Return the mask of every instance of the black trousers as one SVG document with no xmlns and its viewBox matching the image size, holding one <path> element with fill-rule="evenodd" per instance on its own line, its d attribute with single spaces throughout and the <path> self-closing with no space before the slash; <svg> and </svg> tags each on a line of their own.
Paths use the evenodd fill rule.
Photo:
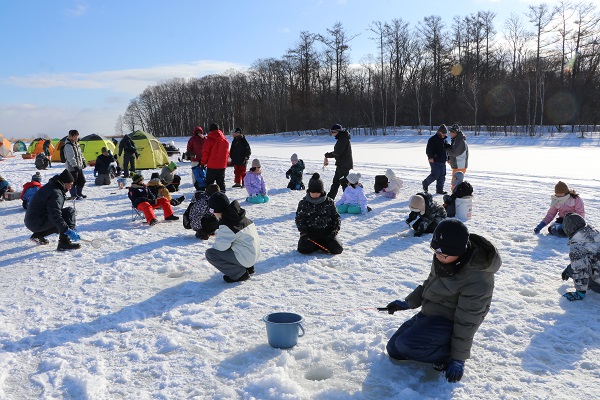
<svg viewBox="0 0 600 400">
<path fill-rule="evenodd" d="M 218 183 L 221 193 L 226 191 L 225 184 L 225 174 L 226 168 L 220 169 L 216 169 L 206 168 L 206 187 L 213 183 Z"/>
<path fill-rule="evenodd" d="M 340 184 L 342 187 L 342 192 L 347 186 L 347 179 L 342 180 L 340 179 L 347 176 L 351 168 L 342 167 L 337 165 L 330 190 L 327 196 L 334 200 L 337 195 Z"/>
</svg>

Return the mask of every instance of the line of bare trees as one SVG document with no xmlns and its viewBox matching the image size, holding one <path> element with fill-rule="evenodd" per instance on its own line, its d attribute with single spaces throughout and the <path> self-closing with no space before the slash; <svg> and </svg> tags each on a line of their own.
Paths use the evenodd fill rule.
<svg viewBox="0 0 600 400">
<path fill-rule="evenodd" d="M 439 15 L 426 17 L 414 26 L 398 18 L 387 22 L 375 21 L 364 32 L 373 40 L 374 52 L 355 64 L 350 63 L 351 42 L 355 37 L 339 22 L 322 35 L 303 31 L 295 44 L 280 58 L 259 59 L 248 69 L 190 79 L 174 78 L 151 87 L 132 100 L 116 124 L 117 133 L 141 129 L 159 136 L 184 136 L 190 134 L 194 126 L 217 122 L 225 132 L 241 126 L 247 133 L 268 133 L 321 128 L 336 122 L 349 126 L 376 126 L 383 127 L 400 125 L 433 126 L 443 122 L 458 122 L 476 127 L 486 125 L 510 127 L 524 126 L 526 134 L 537 135 L 543 125 L 554 125 L 559 131 L 574 126 L 594 126 L 600 123 L 600 13 L 594 3 L 563 1 L 554 7 L 543 4 L 530 7 L 525 15 L 511 14 L 499 33 L 494 26 L 495 13 L 484 11 L 453 19 L 447 26 Z"/>
</svg>

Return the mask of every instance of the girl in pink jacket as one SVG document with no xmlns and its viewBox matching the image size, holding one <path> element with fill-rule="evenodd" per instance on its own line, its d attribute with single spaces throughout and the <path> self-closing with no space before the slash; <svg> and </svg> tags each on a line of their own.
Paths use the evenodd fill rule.
<svg viewBox="0 0 600 400">
<path fill-rule="evenodd" d="M 544 218 L 534 229 L 534 233 L 538 233 L 547 225 L 551 223 L 554 217 L 558 214 L 558 217 L 554 223 L 548 227 L 548 230 L 551 235 L 562 237 L 567 237 L 567 236 L 563 229 L 563 219 L 566 214 L 571 213 L 576 213 L 585 218 L 584 205 L 583 201 L 575 190 L 570 190 L 565 182 L 559 181 L 555 186 L 555 194 L 551 196 L 551 202 L 549 210 Z"/>
<path fill-rule="evenodd" d="M 254 159 L 251 164 L 252 166 L 246 174 L 244 178 L 244 186 L 247 190 L 248 194 L 247 201 L 251 203 L 255 203 L 259 204 L 268 202 L 269 200 L 267 193 L 266 185 L 263 177 L 261 173 L 262 171 L 261 164 L 258 159 Z"/>
</svg>

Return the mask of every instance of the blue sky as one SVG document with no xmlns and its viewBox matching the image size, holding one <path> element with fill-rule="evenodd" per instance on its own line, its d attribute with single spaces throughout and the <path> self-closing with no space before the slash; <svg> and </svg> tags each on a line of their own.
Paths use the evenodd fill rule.
<svg viewBox="0 0 600 400">
<path fill-rule="evenodd" d="M 300 32 L 323 33 L 337 22 L 342 22 L 351 35 L 359 35 L 351 43 L 352 62 L 359 62 L 362 57 L 377 50 L 367 30 L 372 21 L 389 21 L 394 18 L 401 18 L 413 26 L 427 16 L 439 15 L 448 26 L 455 16 L 464 16 L 481 10 L 496 12 L 495 26 L 498 30 L 512 11 L 524 15 L 529 4 L 540 4 L 533 0 L 457 0 L 453 1 L 355 0 L 279 0 L 209 1 L 175 0 L 167 1 L 145 0 L 42 0 L 20 1 L 0 0 L 0 30 L 3 38 L 0 43 L 0 133 L 10 138 L 28 138 L 42 134 L 52 137 L 62 137 L 71 129 L 78 129 L 82 134 L 95 133 L 112 136 L 118 115 L 123 114 L 130 100 L 140 94 L 145 87 L 175 77 L 198 77 L 231 69 L 245 69 L 258 59 L 281 56 L 297 42 Z"/>
</svg>

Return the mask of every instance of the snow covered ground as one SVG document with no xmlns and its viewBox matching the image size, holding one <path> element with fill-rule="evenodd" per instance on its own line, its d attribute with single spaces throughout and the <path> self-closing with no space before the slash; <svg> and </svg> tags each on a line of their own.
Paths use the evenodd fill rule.
<svg viewBox="0 0 600 400">
<path fill-rule="evenodd" d="M 353 137 L 355 170 L 361 173 L 373 212 L 363 216 L 343 216 L 340 237 L 346 250 L 340 255 L 301 255 L 295 251 L 298 236 L 293 219 L 298 202 L 305 193 L 286 190 L 290 154 L 296 152 L 307 164 L 306 172 L 321 172 L 328 187 L 335 167 L 321 170 L 323 153 L 333 148 L 333 137 L 268 136 L 248 137 L 254 156 L 261 160 L 271 199 L 267 205 L 241 204 L 257 225 L 262 241 L 262 256 L 250 281 L 226 285 L 221 274 L 204 260 L 204 252 L 212 242 L 199 240 L 178 221 L 149 226 L 130 219 L 130 201 L 116 183 L 109 187 L 86 186 L 87 199 L 76 203 L 78 228 L 84 239 L 106 238 L 100 250 L 84 243 L 79 251 L 56 253 L 56 235 L 48 246 L 37 246 L 28 240 L 31 233 L 23 225 L 24 212 L 19 201 L 0 201 L 0 399 L 475 399 L 535 399 L 600 398 L 600 300 L 600 295 L 591 291 L 584 301 L 571 303 L 560 296 L 573 285 L 562 281 L 559 275 L 568 262 L 568 241 L 543 234 L 534 235 L 532 230 L 545 214 L 555 184 L 560 179 L 579 192 L 585 202 L 588 223 L 600 226 L 599 138 L 581 139 L 568 135 L 549 138 L 476 137 L 467 133 L 471 157 L 467 177 L 477 193 L 469 229 L 490 239 L 499 249 L 504 263 L 497 275 L 492 309 L 477 334 L 462 382 L 451 385 L 428 364 L 391 364 L 384 350 L 389 336 L 414 312 L 378 313 L 375 308 L 403 297 L 427 277 L 432 257 L 428 234 L 420 238 L 402 235 L 410 196 L 418 192 L 428 169 L 424 149 L 428 136 L 411 132 L 387 137 Z M 306 334 L 293 349 L 282 350 L 269 347 L 262 317 L 278 310 L 302 314 Z M 404 181 L 403 193 L 397 200 L 385 199 L 372 192 L 373 177 L 391 167 Z M 0 162 L 0 174 L 20 189 L 35 171 L 32 161 L 18 157 Z M 189 164 L 179 161 L 186 203 L 175 210 L 181 217 L 193 192 Z M 229 198 L 243 200 L 246 190 L 227 188 Z M 42 173 L 44 182 L 62 170 L 61 163 Z M 184 149 L 187 139 L 177 138 L 176 146 Z M 233 184 L 232 169 L 227 169 L 227 184 Z M 88 182 L 93 182 L 92 167 L 85 171 Z"/>
</svg>

